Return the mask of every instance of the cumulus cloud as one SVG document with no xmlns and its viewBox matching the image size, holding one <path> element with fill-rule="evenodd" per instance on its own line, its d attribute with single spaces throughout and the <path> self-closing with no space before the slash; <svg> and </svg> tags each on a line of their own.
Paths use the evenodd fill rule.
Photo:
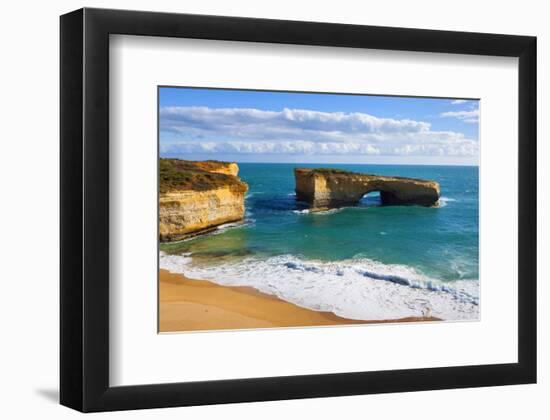
<svg viewBox="0 0 550 420">
<path fill-rule="evenodd" d="M 451 104 L 455 105 L 459 104 L 463 104 L 467 102 L 467 100 L 459 99 L 451 101 Z"/>
<path fill-rule="evenodd" d="M 445 112 L 439 115 L 445 118 L 455 118 L 467 123 L 479 123 L 479 109 L 471 109 L 473 110 L 453 111 Z"/>
<path fill-rule="evenodd" d="M 364 113 L 324 112 L 300 109 L 284 109 L 280 111 L 268 111 L 251 108 L 168 107 L 160 109 L 161 153 L 210 153 L 324 155 L 399 155 L 422 156 L 477 156 L 478 142 L 467 138 L 461 133 L 450 131 L 433 131 L 429 123 L 407 119 L 382 118 Z"/>
</svg>

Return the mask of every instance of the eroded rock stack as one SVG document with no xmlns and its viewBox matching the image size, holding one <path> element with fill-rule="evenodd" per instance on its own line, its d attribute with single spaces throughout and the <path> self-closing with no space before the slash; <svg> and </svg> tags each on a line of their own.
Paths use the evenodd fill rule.
<svg viewBox="0 0 550 420">
<path fill-rule="evenodd" d="M 408 205 L 437 206 L 440 195 L 440 187 L 438 182 L 411 178 L 383 176 L 357 173 L 333 169 L 323 169 L 295 168 L 296 194 L 298 199 L 309 203 L 312 210 L 321 210 L 355 204 L 359 202 L 364 195 L 373 191 L 380 191 L 382 205 Z"/>
</svg>

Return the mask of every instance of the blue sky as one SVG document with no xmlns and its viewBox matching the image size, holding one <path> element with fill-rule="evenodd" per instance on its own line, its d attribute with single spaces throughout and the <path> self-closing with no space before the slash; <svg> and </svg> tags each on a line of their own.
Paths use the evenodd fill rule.
<svg viewBox="0 0 550 420">
<path fill-rule="evenodd" d="M 162 157 L 179 157 L 187 159 L 213 159 L 246 162 L 382 163 L 424 164 L 477 164 L 479 149 L 479 102 L 475 100 L 304 93 L 185 88 L 159 88 L 159 107 L 160 149 Z"/>
</svg>

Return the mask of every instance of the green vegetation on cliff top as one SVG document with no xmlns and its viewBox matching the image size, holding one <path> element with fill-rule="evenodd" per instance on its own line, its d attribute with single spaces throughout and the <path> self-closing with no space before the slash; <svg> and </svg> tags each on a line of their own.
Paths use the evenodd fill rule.
<svg viewBox="0 0 550 420">
<path fill-rule="evenodd" d="M 329 174 L 356 174 L 355 172 L 338 169 L 332 168 L 316 168 L 312 169 L 313 172 Z"/>
<path fill-rule="evenodd" d="M 304 171 L 313 174 L 317 173 L 322 174 L 328 175 L 333 174 L 356 175 L 364 175 L 375 176 L 371 174 L 361 173 L 349 171 L 333 168 L 296 168 L 296 170 L 300 171 Z"/>
<path fill-rule="evenodd" d="M 208 172 L 229 165 L 229 162 L 207 161 L 191 161 L 176 159 L 168 159 L 160 158 L 159 173 L 159 189 L 161 194 L 176 190 L 185 190 L 204 191 L 228 186 L 239 191 L 247 191 L 247 185 L 241 181 L 238 177 L 222 173 Z"/>
<path fill-rule="evenodd" d="M 406 177 L 398 176 L 378 175 L 369 173 L 365 173 L 349 171 L 333 168 L 296 168 L 297 171 L 303 171 L 311 176 L 315 174 L 330 175 L 352 175 L 367 176 L 381 178 L 388 178 L 404 180 L 426 182 L 434 182 L 434 181 L 417 178 Z"/>
</svg>

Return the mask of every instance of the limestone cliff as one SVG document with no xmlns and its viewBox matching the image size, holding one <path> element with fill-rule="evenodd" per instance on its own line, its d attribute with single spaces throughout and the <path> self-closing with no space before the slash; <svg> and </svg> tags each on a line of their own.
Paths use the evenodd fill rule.
<svg viewBox="0 0 550 420">
<path fill-rule="evenodd" d="M 159 231 L 161 242 L 180 240 L 190 236 L 209 231 L 219 225 L 242 220 L 244 216 L 244 196 L 249 187 L 237 177 L 239 168 L 237 164 L 224 162 L 210 161 L 195 162 L 176 159 L 160 159 Z"/>
<path fill-rule="evenodd" d="M 211 161 L 182 161 L 184 166 L 189 165 L 194 169 L 212 173 L 217 173 L 229 175 L 237 177 L 239 169 L 238 164 L 231 162 L 227 162 L 215 161 L 209 160 Z"/>
<path fill-rule="evenodd" d="M 366 194 L 373 191 L 380 191 L 382 205 L 408 205 L 413 204 L 425 206 L 437 206 L 440 194 L 440 188 L 438 183 L 434 181 L 400 177 L 381 176 L 357 173 L 331 169 L 319 169 L 295 168 L 296 194 L 298 199 L 308 202 L 313 210 L 319 210 L 355 204 Z"/>
</svg>

